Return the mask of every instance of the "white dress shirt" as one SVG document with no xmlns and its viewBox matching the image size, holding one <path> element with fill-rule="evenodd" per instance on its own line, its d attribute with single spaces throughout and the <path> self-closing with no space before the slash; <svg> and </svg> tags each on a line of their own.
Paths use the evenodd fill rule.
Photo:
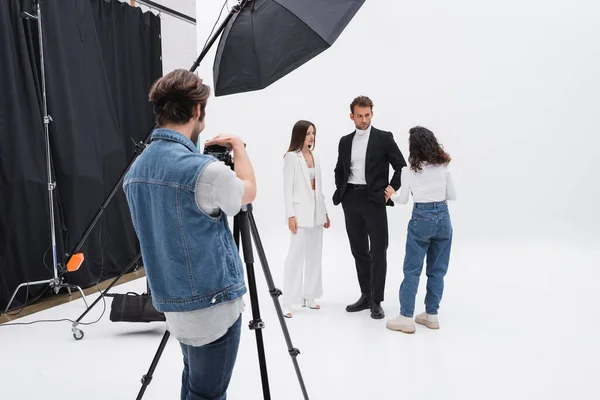
<svg viewBox="0 0 600 400">
<path fill-rule="evenodd" d="M 366 164 L 366 155 L 369 138 L 371 131 L 371 125 L 365 130 L 357 129 L 353 138 L 352 145 L 351 155 L 350 172 L 348 180 L 348 183 L 364 185 L 366 184 L 365 170 Z"/>
<path fill-rule="evenodd" d="M 407 204 L 409 197 L 409 193 L 412 193 L 414 202 L 418 203 L 439 202 L 447 200 L 456 200 L 456 194 L 454 184 L 448 166 L 444 165 L 433 165 L 423 164 L 420 172 L 416 173 L 409 167 L 403 168 L 401 176 L 401 187 L 399 192 L 394 193 L 391 197 L 392 200 L 400 204 Z"/>
</svg>

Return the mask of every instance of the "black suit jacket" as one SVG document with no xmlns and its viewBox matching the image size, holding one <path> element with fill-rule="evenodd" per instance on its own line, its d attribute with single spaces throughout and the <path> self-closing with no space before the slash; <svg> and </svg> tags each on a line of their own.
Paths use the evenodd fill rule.
<svg viewBox="0 0 600 400">
<path fill-rule="evenodd" d="M 365 173 L 368 195 L 371 200 L 377 203 L 385 204 L 385 189 L 389 184 L 397 191 L 401 184 L 401 171 L 407 164 L 395 141 L 391 132 L 384 131 L 371 127 L 366 154 Z M 350 172 L 352 144 L 355 131 L 339 139 L 338 158 L 335 170 L 335 178 L 336 190 L 333 196 L 334 205 L 340 204 L 345 192 Z M 389 182 L 389 165 L 393 167 L 395 173 Z M 393 202 L 388 200 L 387 205 L 394 206 Z"/>
</svg>

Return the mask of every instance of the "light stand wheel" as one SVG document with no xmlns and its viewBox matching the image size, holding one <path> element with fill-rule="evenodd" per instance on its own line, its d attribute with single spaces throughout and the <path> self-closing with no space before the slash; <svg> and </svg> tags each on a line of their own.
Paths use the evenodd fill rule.
<svg viewBox="0 0 600 400">
<path fill-rule="evenodd" d="M 78 341 L 84 338 L 84 333 L 82 330 L 75 328 L 73 330 L 73 337 Z"/>
</svg>

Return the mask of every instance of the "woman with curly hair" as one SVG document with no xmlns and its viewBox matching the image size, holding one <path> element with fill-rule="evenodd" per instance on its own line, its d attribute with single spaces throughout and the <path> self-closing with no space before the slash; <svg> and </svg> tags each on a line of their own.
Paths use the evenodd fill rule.
<svg viewBox="0 0 600 400">
<path fill-rule="evenodd" d="M 390 185 L 385 191 L 392 200 L 401 204 L 407 204 L 410 192 L 413 196 L 414 206 L 411 220 L 409 221 L 403 270 L 404 278 L 399 290 L 400 304 L 400 315 L 386 323 L 388 329 L 409 333 L 414 333 L 416 329 L 414 321 L 431 329 L 439 329 L 438 311 L 444 288 L 444 278 L 448 269 L 453 230 L 446 200 L 455 200 L 456 196 L 454 187 L 448 167 L 451 159 L 438 142 L 432 131 L 418 126 L 409 130 L 409 159 L 410 169 L 406 169 L 402 172 L 400 193 L 396 193 Z M 418 315 L 413 322 L 413 316 L 417 291 L 425 257 L 427 258 L 426 272 L 427 276 L 427 291 L 425 299 L 425 312 Z"/>
</svg>

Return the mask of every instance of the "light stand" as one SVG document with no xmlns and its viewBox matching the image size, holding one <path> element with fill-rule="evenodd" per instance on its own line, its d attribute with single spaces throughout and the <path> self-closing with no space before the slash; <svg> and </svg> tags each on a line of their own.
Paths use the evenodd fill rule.
<svg viewBox="0 0 600 400">
<path fill-rule="evenodd" d="M 49 132 L 49 124 L 52 119 L 48 114 L 47 105 L 43 42 L 42 17 L 40 0 L 34 0 L 36 13 L 37 14 L 33 15 L 27 12 L 22 12 L 25 18 L 37 20 L 40 55 L 41 85 L 42 95 L 43 117 L 46 151 L 46 159 L 48 190 L 48 200 L 49 204 L 51 233 L 53 264 L 53 278 L 39 281 L 22 283 L 16 289 L 6 307 L 5 313 L 7 313 L 18 291 L 23 287 L 47 284 L 57 295 L 62 287 L 67 289 L 71 297 L 71 289 L 77 289 L 80 293 L 87 307 L 87 300 L 80 286 L 68 284 L 63 282 L 63 277 L 66 272 L 66 267 L 58 264 L 55 226 L 54 203 L 53 191 L 57 187 L 52 177 L 51 158 Z"/>
<path fill-rule="evenodd" d="M 153 132 L 157 126 L 156 123 L 149 132 L 143 142 L 136 144 L 135 154 L 112 189 L 83 235 L 76 247 L 71 256 L 72 257 L 79 252 L 109 203 L 117 192 L 121 190 L 123 181 L 126 174 L 131 167 L 138 156 L 142 153 L 149 142 Z M 134 268 L 141 257 L 141 253 L 138 254 L 131 263 L 125 268 L 89 307 L 73 322 L 71 330 L 73 337 L 77 340 L 81 340 L 84 336 L 84 332 L 78 326 L 82 320 L 97 303 L 105 297 L 110 289 L 116 284 L 119 279 Z M 207 43 L 191 67 L 190 71 L 194 72 L 224 29 L 233 16 L 239 12 L 247 4 L 249 0 L 241 0 L 239 4 L 233 6 L 230 12 Z"/>
</svg>

